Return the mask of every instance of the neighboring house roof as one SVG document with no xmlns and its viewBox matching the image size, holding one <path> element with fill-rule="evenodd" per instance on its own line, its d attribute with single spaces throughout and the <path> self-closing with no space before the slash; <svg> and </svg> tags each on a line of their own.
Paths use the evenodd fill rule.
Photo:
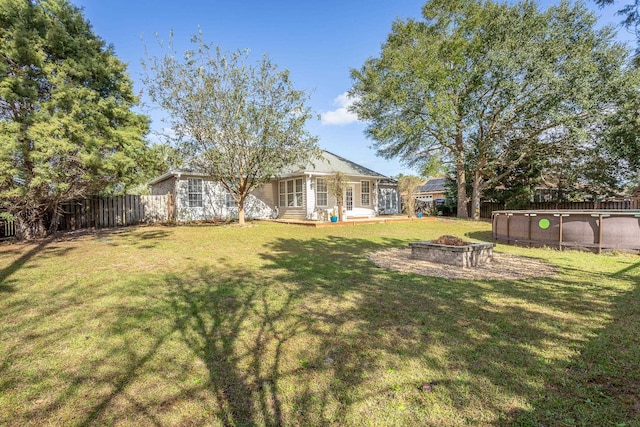
<svg viewBox="0 0 640 427">
<path fill-rule="evenodd" d="M 387 179 L 387 177 L 379 173 L 330 152 L 323 150 L 320 158 L 309 162 L 305 167 L 295 166 L 287 167 L 281 172 L 281 176 L 288 176 L 304 174 L 324 174 L 328 175 L 338 171 L 350 176 L 359 176 L 376 178 L 381 179 Z"/>
<path fill-rule="evenodd" d="M 388 177 L 374 171 L 335 154 L 322 150 L 321 157 L 310 162 L 305 167 L 295 166 L 286 167 L 279 176 L 284 177 L 306 174 L 329 175 L 337 171 L 345 173 L 346 175 L 380 179 L 388 179 Z M 180 175 L 201 176 L 205 177 L 207 175 L 190 169 L 181 169 L 177 170 L 172 170 L 150 181 L 148 185 L 153 185 L 163 181 L 174 176 Z"/>
<path fill-rule="evenodd" d="M 441 193 L 446 192 L 446 178 L 431 178 L 422 185 L 416 189 L 416 193 Z"/>
</svg>

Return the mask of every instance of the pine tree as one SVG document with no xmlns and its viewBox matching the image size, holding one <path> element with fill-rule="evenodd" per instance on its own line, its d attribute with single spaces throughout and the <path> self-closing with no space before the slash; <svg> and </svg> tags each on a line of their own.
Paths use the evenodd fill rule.
<svg viewBox="0 0 640 427">
<path fill-rule="evenodd" d="M 56 230 L 61 204 L 73 199 L 127 185 L 138 178 L 138 163 L 148 149 L 143 138 L 148 129 L 148 118 L 131 110 L 138 102 L 124 64 L 115 55 L 113 49 L 95 34 L 79 9 L 65 0 L 0 0 L 0 164 L 0 202 L 18 221 L 17 235 L 24 238 L 41 237 Z"/>
</svg>

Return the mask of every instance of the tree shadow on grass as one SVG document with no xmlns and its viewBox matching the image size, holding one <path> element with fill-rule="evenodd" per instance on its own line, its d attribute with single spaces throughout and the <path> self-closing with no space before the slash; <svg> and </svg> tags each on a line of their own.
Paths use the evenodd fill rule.
<svg viewBox="0 0 640 427">
<path fill-rule="evenodd" d="M 615 298 L 609 311 L 610 317 L 580 349 L 579 353 L 558 369 L 558 376 L 547 381 L 545 395 L 535 402 L 532 410 L 519 412 L 513 425 L 526 426 L 553 425 L 562 426 L 577 426 L 607 425 L 628 427 L 640 425 L 640 329 L 638 325 L 640 321 L 640 262 L 630 265 L 608 276 L 614 279 L 627 280 L 632 286 L 632 290 L 621 294 Z"/>
<path fill-rule="evenodd" d="M 115 358 L 129 361 L 124 368 L 119 367 L 114 375 L 91 379 L 92 383 L 104 386 L 113 391 L 94 402 L 80 425 L 100 424 L 123 420 L 164 425 L 175 406 L 197 406 L 196 410 L 186 414 L 182 421 L 195 425 L 211 424 L 212 419 L 226 426 L 251 425 L 279 426 L 287 424 L 283 414 L 279 390 L 281 377 L 293 374 L 280 366 L 283 350 L 289 340 L 306 328 L 304 319 L 293 314 L 298 295 L 294 287 L 280 287 L 268 276 L 226 268 L 222 270 L 202 266 L 185 276 L 165 275 L 154 288 L 167 291 L 154 297 L 155 305 L 136 309 L 132 306 L 122 307 L 108 331 L 109 335 L 129 336 L 141 325 L 152 323 L 156 326 L 146 328 L 140 340 L 128 339 L 124 345 L 116 347 L 99 359 L 105 363 Z M 138 396 L 134 391 L 148 374 L 160 378 L 166 389 L 155 396 Z M 137 284 L 133 288 L 147 299 L 151 291 Z M 70 382 L 85 385 L 90 379 L 81 377 Z M 69 399 L 70 392 L 62 395 L 62 400 Z M 92 365 L 85 370 L 94 370 Z M 57 401 L 53 407 L 63 402 Z"/>
<path fill-rule="evenodd" d="M 23 253 L 16 259 L 0 270 L 0 292 L 9 292 L 13 290 L 13 288 L 7 281 L 8 278 L 22 268 L 35 256 L 44 250 L 45 248 L 53 239 L 44 239 L 40 241 L 27 251 Z"/>
<path fill-rule="evenodd" d="M 465 233 L 465 236 L 472 239 L 480 241 L 489 242 L 493 242 L 493 236 L 491 231 L 476 231 L 472 232 L 469 232 Z"/>
<path fill-rule="evenodd" d="M 471 424 L 475 425 L 508 424 L 529 405 L 548 392 L 544 385 L 574 373 L 566 370 L 565 355 L 589 347 L 595 327 L 582 319 L 606 317 L 617 294 L 605 286 L 551 278 L 511 281 L 452 281 L 383 270 L 366 260 L 367 252 L 406 245 L 405 241 L 389 239 L 379 241 L 331 236 L 312 239 L 277 239 L 265 245 L 261 268 L 242 268 L 222 262 L 200 263 L 182 274 L 144 275 L 127 281 L 126 286 L 91 290 L 83 304 L 108 298 L 108 304 L 98 304 L 86 323 L 96 335 L 85 339 L 82 321 L 52 334 L 50 348 L 64 337 L 80 356 L 63 369 L 63 385 L 34 392 L 34 401 L 47 400 L 21 418 L 16 416 L 14 425 L 67 421 L 71 424 L 98 425 L 121 423 L 163 425 L 306 425 L 351 424 L 398 425 Z M 633 268 L 618 272 L 617 280 L 638 280 Z M 68 407 L 76 407 L 80 415 L 62 420 Z M 1 366 L 17 363 L 17 354 L 5 356 Z M 47 317 L 60 317 L 61 312 L 49 312 Z M 434 383 L 431 393 L 421 386 Z"/>
<path fill-rule="evenodd" d="M 15 390 L 27 385 L 20 382 L 38 372 L 25 412 L 13 413 L 16 408 L 0 416 L 0 424 L 9 421 L 9 425 L 39 425 L 48 423 L 87 426 L 126 422 L 130 424 L 175 425 L 177 412 L 180 422 L 193 425 L 210 424 L 213 419 L 224 425 L 285 425 L 278 394 L 279 364 L 283 345 L 300 329 L 300 321 L 289 313 L 295 294 L 283 289 L 274 289 L 273 280 L 256 273 L 239 271 L 229 266 L 219 269 L 202 266 L 185 276 L 163 275 L 133 279 L 126 288 L 90 290 L 77 305 L 94 305 L 101 308 L 91 312 L 92 318 L 73 323 L 66 319 L 72 307 L 57 305 L 50 310 L 38 311 L 37 318 L 14 324 L 10 330 L 22 329 L 23 348 L 13 347 L 4 341 L 0 367 L 0 390 Z M 33 324 L 50 324 L 53 318 L 60 318 L 58 329 L 47 328 L 47 336 L 34 337 L 38 346 L 33 352 L 31 363 L 18 363 L 29 346 L 27 329 Z M 71 356 L 54 362 L 59 365 L 51 374 L 46 368 L 31 367 L 40 363 L 39 353 L 55 354 L 60 351 Z M 68 289 L 58 289 L 51 299 L 71 300 Z M 83 327 L 92 322 L 98 327 Z"/>
<path fill-rule="evenodd" d="M 170 278 L 171 292 L 171 306 L 175 316 L 176 327 L 184 343 L 189 349 L 206 367 L 208 376 L 205 386 L 209 388 L 216 401 L 211 409 L 223 425 L 253 425 L 256 409 L 252 393 L 259 390 L 266 392 L 266 387 L 261 388 L 257 385 L 274 379 L 262 377 L 259 366 L 262 343 L 260 337 L 256 337 L 255 343 L 249 352 L 255 355 L 249 365 L 252 369 L 240 369 L 238 365 L 240 358 L 236 348 L 241 335 L 243 322 L 252 317 L 250 313 L 255 309 L 259 292 L 248 273 L 239 273 L 232 278 L 223 277 L 206 269 L 200 269 L 192 280 L 187 282 L 177 277 Z M 276 400 L 274 411 L 276 418 L 279 411 Z M 270 419 L 268 424 L 273 425 L 275 419 Z M 262 403 L 267 397 L 262 393 Z M 243 281 L 247 285 L 243 290 Z M 267 327 L 263 321 L 262 328 Z"/>
<path fill-rule="evenodd" d="M 117 240 L 107 240 L 110 246 L 133 245 L 138 249 L 152 249 L 158 246 L 158 244 L 172 235 L 172 231 L 163 228 L 161 229 L 153 229 L 151 230 L 142 228 L 138 228 L 122 237 Z"/>
<path fill-rule="evenodd" d="M 287 280 L 304 284 L 321 298 L 333 299 L 336 307 L 349 294 L 356 301 L 330 317 L 325 313 L 316 313 L 332 332 L 323 337 L 324 347 L 340 347 L 335 341 L 352 340 L 347 358 L 341 359 L 335 369 L 344 375 L 343 388 L 335 390 L 340 401 L 347 395 L 352 406 L 358 406 L 357 401 L 375 401 L 378 406 L 393 405 L 400 394 L 422 422 L 438 422 L 425 413 L 425 396 L 418 391 L 421 382 L 436 381 L 442 398 L 471 424 L 509 423 L 519 407 L 525 407 L 546 391 L 538 385 L 543 380 L 565 375 L 561 354 L 549 356 L 550 352 L 569 353 L 583 348 L 596 327 L 584 322 L 583 318 L 598 318 L 607 313 L 614 295 L 605 287 L 555 278 L 544 278 L 516 281 L 454 281 L 387 272 L 376 268 L 366 261 L 363 252 L 373 247 L 370 241 L 330 237 L 310 240 L 281 239 L 274 242 L 264 256 L 274 268 L 287 270 Z M 371 375 L 383 377 L 388 370 L 400 372 L 404 367 L 395 365 L 398 361 L 405 366 L 422 366 L 423 378 L 398 374 L 396 392 L 388 393 L 379 383 L 360 380 Z M 479 409 L 487 413 L 473 419 Z M 372 353 L 379 356 L 367 359 Z M 392 246 L 400 242 L 388 242 Z"/>
<path fill-rule="evenodd" d="M 338 383 L 318 389 L 313 379 L 334 368 L 343 378 L 359 374 L 348 352 L 336 342 L 335 331 L 343 322 L 340 314 L 318 310 L 310 301 L 319 296 L 314 282 L 321 278 L 312 274 L 306 280 L 294 281 L 298 277 L 285 269 L 243 270 L 225 264 L 216 266 L 197 266 L 185 275 L 164 275 L 155 279 L 151 290 L 148 283 L 132 283 L 130 300 L 104 320 L 108 336 L 128 336 L 144 325 L 154 324 L 140 332 L 144 337 L 116 346 L 99 358 L 100 362 L 112 364 L 111 360 L 123 359 L 128 362 L 109 376 L 92 377 L 91 383 L 113 391 L 92 402 L 82 425 L 114 422 L 113 413 L 130 422 L 141 421 L 162 425 L 167 414 L 175 405 L 197 405 L 199 410 L 186 416 L 191 424 L 210 424 L 212 418 L 223 425 L 249 425 L 324 424 L 329 420 L 341 420 L 348 405 L 337 401 L 332 390 Z M 178 365 L 183 375 L 196 378 L 176 378 L 180 391 L 167 391 L 152 398 L 137 397 L 132 390 L 151 371 L 162 378 L 176 377 L 171 373 Z M 166 354 L 167 347 L 177 347 L 188 356 L 183 360 Z M 90 378 L 69 378 L 75 389 L 85 387 Z M 63 394 L 51 407 L 55 408 L 73 397 L 75 390 Z M 153 304 L 140 307 L 133 304 L 139 294 L 145 302 L 153 294 Z M 342 249 L 358 252 L 362 247 L 340 245 Z M 94 365 L 89 365 L 82 371 L 94 371 Z M 380 246 L 368 244 L 371 249 Z"/>
<path fill-rule="evenodd" d="M 0 269 L 0 293 L 4 292 L 7 293 L 14 290 L 8 279 L 19 270 L 24 268 L 37 255 L 40 257 L 60 257 L 61 259 L 67 254 L 75 248 L 68 246 L 57 246 L 56 242 L 70 242 L 91 236 L 103 241 L 112 242 L 112 236 L 119 236 L 129 243 L 133 242 L 140 248 L 152 248 L 156 246 L 158 240 L 166 238 L 171 234 L 168 231 L 160 229 L 156 230 L 144 230 L 140 231 L 128 229 L 111 229 L 107 230 L 84 230 L 77 232 L 60 233 L 55 236 L 40 240 L 34 243 L 17 243 L 11 246 L 17 249 L 4 250 L 3 253 L 14 252 L 22 254 L 6 266 Z M 32 245 L 32 247 L 25 252 L 22 248 L 26 245 Z"/>
</svg>

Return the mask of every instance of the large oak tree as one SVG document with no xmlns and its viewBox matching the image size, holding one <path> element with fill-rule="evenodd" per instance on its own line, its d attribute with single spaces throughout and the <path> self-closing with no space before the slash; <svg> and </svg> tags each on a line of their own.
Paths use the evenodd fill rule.
<svg viewBox="0 0 640 427">
<path fill-rule="evenodd" d="M 627 49 L 613 41 L 611 29 L 595 30 L 596 18 L 582 6 L 563 2 L 542 12 L 531 0 L 513 4 L 476 0 L 430 0 L 423 7 L 423 20 L 396 21 L 379 57 L 368 59 L 361 69 L 352 71 L 354 85 L 349 94 L 357 99 L 352 108 L 367 125 L 366 132 L 374 141 L 379 153 L 387 157 L 398 157 L 410 164 L 423 162 L 435 155 L 443 155 L 453 163 L 456 172 L 458 216 L 467 217 L 466 166 L 472 176 L 473 215 L 478 218 L 480 195 L 491 183 L 499 181 L 522 163 L 558 150 L 549 144 L 586 143 L 588 131 L 612 109 L 611 100 L 625 84 Z"/>
<path fill-rule="evenodd" d="M 116 58 L 112 49 L 94 33 L 79 9 L 65 0 L 0 0 L 0 202 L 18 221 L 18 236 L 25 238 L 39 237 L 56 230 L 61 203 L 72 199 L 125 186 L 138 180 L 140 159 L 144 156 L 146 144 L 143 138 L 148 128 L 148 119 L 130 110 L 138 102 L 124 64 Z"/>
</svg>

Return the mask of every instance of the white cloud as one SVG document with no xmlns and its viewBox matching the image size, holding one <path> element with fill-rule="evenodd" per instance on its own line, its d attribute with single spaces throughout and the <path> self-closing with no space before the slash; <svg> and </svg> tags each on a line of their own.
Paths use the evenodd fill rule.
<svg viewBox="0 0 640 427">
<path fill-rule="evenodd" d="M 352 105 L 356 100 L 356 99 L 349 97 L 348 93 L 344 92 L 333 100 L 333 106 L 339 107 L 334 110 L 321 113 L 321 123 L 324 125 L 344 125 L 358 121 L 357 114 L 348 111 L 348 107 Z"/>
</svg>

